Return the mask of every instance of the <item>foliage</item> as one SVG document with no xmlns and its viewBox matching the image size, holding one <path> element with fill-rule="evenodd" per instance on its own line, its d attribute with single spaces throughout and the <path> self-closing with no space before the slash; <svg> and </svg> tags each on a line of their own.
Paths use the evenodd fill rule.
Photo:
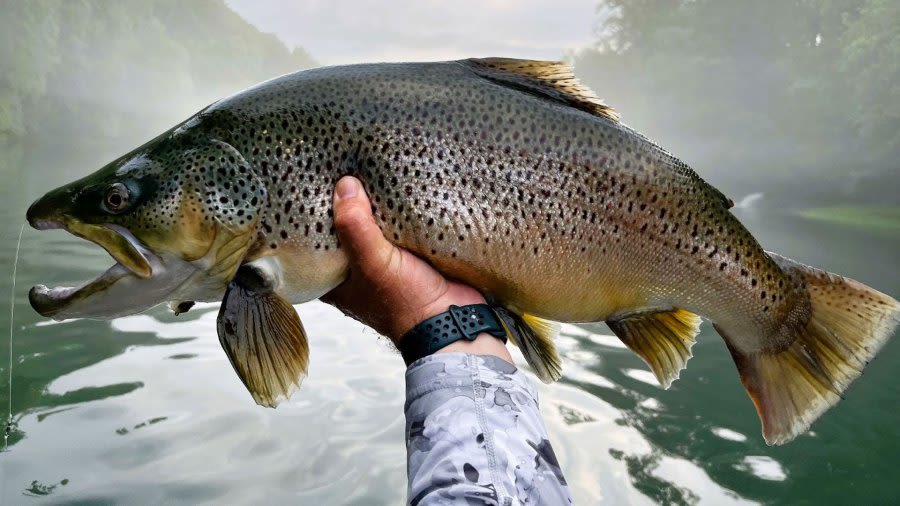
<svg viewBox="0 0 900 506">
<path fill-rule="evenodd" d="M 208 103 L 264 79 L 314 65 L 313 60 L 301 49 L 289 50 L 273 35 L 260 32 L 219 0 L 193 0 L 185 3 L 174 0 L 0 0 L 0 119 L 0 140 L 40 132 L 42 138 L 60 138 L 73 131 L 92 132 L 98 137 L 119 135 L 127 122 L 145 122 L 160 128 Z"/>
<path fill-rule="evenodd" d="M 599 8 L 598 42 L 596 47 L 574 55 L 578 73 L 624 115 L 624 121 L 649 134 L 725 186 L 755 191 L 765 186 L 763 179 L 801 181 L 808 177 L 812 185 L 821 177 L 858 182 L 859 178 L 882 182 L 886 175 L 895 181 L 900 169 L 900 24 L 900 3 L 895 0 L 775 0 L 752 2 L 737 0 L 606 0 Z"/>
<path fill-rule="evenodd" d="M 900 233 L 900 207 L 888 207 L 854 206 L 846 205 L 842 206 L 818 207 L 797 210 L 796 214 L 805 218 L 872 231 L 880 231 L 893 234 Z"/>
<path fill-rule="evenodd" d="M 843 39 L 841 58 L 838 62 L 839 68 L 843 75 L 852 77 L 848 87 L 848 96 L 854 105 L 851 111 L 854 126 L 860 131 L 864 138 L 872 140 L 873 148 L 897 159 L 900 154 L 900 24 L 900 3 L 895 0 L 871 0 L 864 3 L 860 9 L 858 17 L 848 24 Z"/>
</svg>

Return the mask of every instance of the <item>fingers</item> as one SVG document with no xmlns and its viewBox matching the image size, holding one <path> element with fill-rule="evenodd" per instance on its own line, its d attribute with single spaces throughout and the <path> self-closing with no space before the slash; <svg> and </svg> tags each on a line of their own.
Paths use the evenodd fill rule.
<svg viewBox="0 0 900 506">
<path fill-rule="evenodd" d="M 442 274 L 412 253 L 394 245 L 384 237 L 372 214 L 370 202 L 360 181 L 352 177 L 344 177 L 336 184 L 333 205 L 335 227 L 343 250 L 348 256 L 349 266 L 348 278 L 320 299 L 336 306 L 343 312 L 372 327 L 395 342 L 418 322 L 444 311 L 452 304 L 461 305 L 484 302 L 484 298 L 475 288 L 448 281 Z"/>
<path fill-rule="evenodd" d="M 350 257 L 352 263 L 358 265 L 362 270 L 371 272 L 383 270 L 389 263 L 394 252 L 395 247 L 385 239 L 372 214 L 370 202 L 358 179 L 347 175 L 339 181 L 336 186 L 333 206 L 335 227 L 340 239 L 342 246 Z"/>
</svg>

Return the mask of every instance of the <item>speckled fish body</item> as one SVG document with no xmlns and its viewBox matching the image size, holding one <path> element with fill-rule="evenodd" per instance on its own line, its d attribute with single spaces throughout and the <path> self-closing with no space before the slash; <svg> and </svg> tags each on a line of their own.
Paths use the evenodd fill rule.
<svg viewBox="0 0 900 506">
<path fill-rule="evenodd" d="M 167 298 L 98 311 L 99 316 L 115 316 L 168 300 L 219 300 L 240 266 L 255 266 L 268 281 L 257 283 L 293 304 L 318 298 L 345 278 L 348 264 L 335 233 L 331 208 L 333 186 L 343 174 L 359 176 L 372 200 L 376 219 L 389 240 L 422 256 L 446 274 L 478 288 L 495 303 L 527 318 L 571 322 L 604 321 L 651 366 L 667 387 L 687 361 L 700 316 L 712 320 L 729 347 L 763 421 L 768 441 L 778 443 L 791 439 L 832 404 L 894 330 L 900 309 L 896 300 L 862 285 L 767 253 L 729 211 L 730 201 L 677 158 L 617 120 L 617 115 L 577 83 L 563 64 L 501 59 L 431 63 L 375 64 L 316 69 L 280 77 L 213 104 L 176 128 L 83 181 L 53 192 L 34 205 L 28 216 L 33 223 L 108 223 L 117 231 L 128 230 L 133 250 L 157 252 L 156 264 L 180 266 L 179 278 L 192 280 L 164 293 L 174 280 L 155 291 Z M 61 199 L 74 186 L 107 185 L 126 176 L 126 195 L 141 202 L 121 213 L 78 217 Z M 33 298 L 39 311 L 65 317 L 67 301 L 45 288 Z M 122 248 L 104 245 L 122 265 L 130 265 Z M 794 374 L 796 386 L 778 391 L 771 386 Z M 538 367 L 553 350 L 525 354 Z M 552 367 L 537 371 L 544 380 L 558 377 Z M 826 303 L 847 306 L 847 311 L 826 310 Z"/>
<path fill-rule="evenodd" d="M 212 106 L 200 117 L 227 130 L 226 141 L 243 154 L 269 189 L 269 201 L 261 211 L 262 241 L 250 257 L 274 256 L 285 269 L 285 290 L 298 302 L 323 294 L 343 279 L 345 262 L 330 217 L 332 189 L 339 176 L 351 173 L 361 178 L 372 199 L 377 219 L 388 239 L 425 257 L 445 272 L 476 286 L 514 309 L 559 321 L 598 321 L 638 309 L 683 307 L 718 321 L 769 325 L 803 303 L 786 277 L 728 210 L 727 200 L 676 158 L 621 123 L 494 83 L 472 72 L 470 67 L 453 62 L 428 64 L 380 64 L 320 69 L 282 78 Z M 746 343 L 759 348 L 766 342 Z"/>
</svg>

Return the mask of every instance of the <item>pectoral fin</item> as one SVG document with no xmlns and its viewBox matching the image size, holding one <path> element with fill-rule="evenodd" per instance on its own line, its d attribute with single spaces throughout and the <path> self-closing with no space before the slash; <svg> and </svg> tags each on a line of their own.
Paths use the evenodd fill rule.
<svg viewBox="0 0 900 506">
<path fill-rule="evenodd" d="M 527 314 L 519 315 L 503 308 L 494 308 L 505 326 L 509 340 L 519 347 L 527 361 L 538 377 L 545 383 L 551 383 L 561 378 L 561 363 L 553 341 L 559 331 L 559 324 Z"/>
<path fill-rule="evenodd" d="M 667 389 L 679 376 L 681 370 L 685 368 L 687 362 L 692 355 L 691 350 L 701 322 L 700 316 L 678 308 L 668 311 L 637 313 L 605 321 L 617 337 L 648 364 L 662 386 Z"/>
<path fill-rule="evenodd" d="M 308 363 L 308 344 L 302 324 L 297 313 L 290 304 L 273 290 L 272 284 L 260 269 L 245 264 L 238 271 L 234 279 L 228 286 L 218 317 L 217 326 L 220 342 L 236 372 L 253 397 L 257 404 L 275 408 L 282 400 L 286 400 L 300 385 L 307 373 Z"/>
</svg>

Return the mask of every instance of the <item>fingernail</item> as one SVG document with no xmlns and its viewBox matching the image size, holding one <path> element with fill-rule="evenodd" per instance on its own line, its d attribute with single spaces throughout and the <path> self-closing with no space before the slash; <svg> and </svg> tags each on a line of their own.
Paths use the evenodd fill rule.
<svg viewBox="0 0 900 506">
<path fill-rule="evenodd" d="M 336 192 L 339 199 L 347 199 L 355 197 L 358 193 L 359 185 L 355 178 L 349 177 L 344 177 L 337 183 Z"/>
</svg>

